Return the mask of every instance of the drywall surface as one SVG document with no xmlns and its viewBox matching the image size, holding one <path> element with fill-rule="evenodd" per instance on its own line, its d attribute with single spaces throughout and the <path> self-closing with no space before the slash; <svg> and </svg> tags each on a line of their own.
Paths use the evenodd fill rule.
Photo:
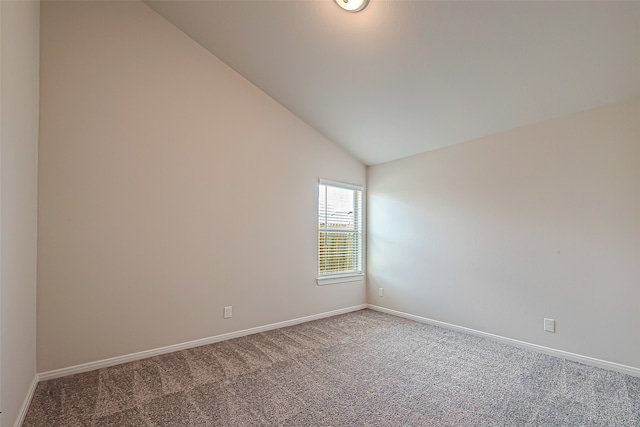
<svg viewBox="0 0 640 427">
<path fill-rule="evenodd" d="M 317 285 L 317 191 L 319 177 L 364 185 L 367 171 L 363 165 L 271 99 L 141 2 L 43 2 L 42 9 L 38 296 L 38 370 L 42 372 L 366 303 L 363 281 L 323 287 Z M 233 318 L 223 320 L 223 306 L 233 305 Z"/>
<path fill-rule="evenodd" d="M 640 367 L 640 137 L 640 97 L 619 103 L 513 130 L 368 169 L 368 303 L 485 332 L 634 367 Z M 556 319 L 556 333 L 543 332 L 544 317 Z M 384 287 L 384 297 L 378 297 L 378 287 Z"/>
<path fill-rule="evenodd" d="M 36 287 L 37 203 L 39 48 L 39 34 L 40 6 L 38 1 L 7 2 L 1 1 L 0 6 L 0 97 L 0 319 L 0 395 L 2 426 L 14 426 L 36 373 Z"/>
</svg>

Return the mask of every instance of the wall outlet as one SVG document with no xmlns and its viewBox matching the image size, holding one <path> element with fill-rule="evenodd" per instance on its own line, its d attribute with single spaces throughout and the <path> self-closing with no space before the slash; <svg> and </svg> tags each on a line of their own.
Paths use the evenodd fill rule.
<svg viewBox="0 0 640 427">
<path fill-rule="evenodd" d="M 544 318 L 544 331 L 555 333 L 555 320 L 553 319 L 548 318 Z"/>
<path fill-rule="evenodd" d="M 232 316 L 232 306 L 225 306 L 224 309 L 224 313 L 223 317 L 226 318 L 231 318 Z"/>
<path fill-rule="evenodd" d="M 379 297 L 384 297 L 384 290 L 383 288 L 379 288 Z"/>
</svg>

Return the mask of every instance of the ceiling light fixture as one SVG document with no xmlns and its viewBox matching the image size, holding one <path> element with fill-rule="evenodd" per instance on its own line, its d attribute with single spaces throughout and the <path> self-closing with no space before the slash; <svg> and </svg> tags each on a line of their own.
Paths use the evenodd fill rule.
<svg viewBox="0 0 640 427">
<path fill-rule="evenodd" d="M 336 0 L 337 4 L 342 8 L 347 11 L 352 12 L 356 12 L 360 11 L 366 7 L 369 1 L 370 0 Z"/>
</svg>

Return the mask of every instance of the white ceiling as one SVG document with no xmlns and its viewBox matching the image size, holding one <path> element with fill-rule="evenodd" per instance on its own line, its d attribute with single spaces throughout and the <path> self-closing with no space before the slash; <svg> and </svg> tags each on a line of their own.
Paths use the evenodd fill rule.
<svg viewBox="0 0 640 427">
<path fill-rule="evenodd" d="M 345 12 L 332 0 L 290 1 L 145 1 L 148 5 L 273 98 L 329 138 L 370 166 L 517 127 L 640 95 L 640 1 L 633 2 L 513 2 L 452 2 L 371 0 L 366 9 L 356 14 Z"/>
</svg>

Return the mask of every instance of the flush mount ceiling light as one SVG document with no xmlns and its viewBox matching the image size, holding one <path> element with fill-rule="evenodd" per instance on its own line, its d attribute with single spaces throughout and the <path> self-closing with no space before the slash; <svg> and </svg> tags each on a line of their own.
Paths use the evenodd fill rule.
<svg viewBox="0 0 640 427">
<path fill-rule="evenodd" d="M 365 8 L 369 1 L 370 0 L 336 0 L 337 4 L 345 10 L 351 12 L 357 12 Z"/>
</svg>

